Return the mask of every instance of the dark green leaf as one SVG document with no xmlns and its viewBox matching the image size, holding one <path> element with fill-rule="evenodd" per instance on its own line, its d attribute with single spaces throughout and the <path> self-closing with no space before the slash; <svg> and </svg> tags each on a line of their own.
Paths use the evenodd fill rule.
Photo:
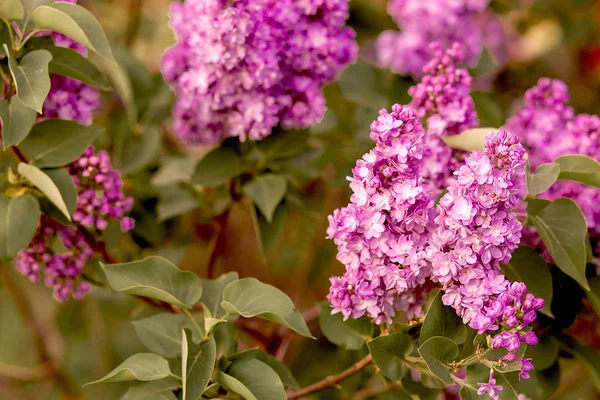
<svg viewBox="0 0 600 400">
<path fill-rule="evenodd" d="M 534 173 L 527 173 L 527 182 L 528 194 L 535 195 L 545 192 L 554 184 L 558 178 L 560 171 L 558 164 L 554 163 L 549 164 L 543 164 L 537 167 Z"/>
<path fill-rule="evenodd" d="M 221 307 L 221 303 L 223 300 L 223 291 L 228 284 L 238 279 L 239 277 L 237 272 L 230 272 L 220 276 L 219 278 L 212 280 L 202 279 L 203 294 L 200 300 L 205 307 L 205 310 L 209 311 L 211 317 L 220 318 L 226 314 L 225 310 Z"/>
<path fill-rule="evenodd" d="M 558 179 L 565 180 L 571 180 L 581 182 L 588 185 L 596 187 L 600 187 L 600 164 L 598 161 L 583 155 L 569 155 L 567 156 L 559 157 L 555 162 L 560 166 L 560 174 Z"/>
<path fill-rule="evenodd" d="M 392 380 L 400 380 L 406 372 L 406 367 L 403 361 L 404 357 L 411 351 L 412 347 L 411 338 L 407 335 L 403 333 L 393 333 L 393 334 L 382 336 L 372 340 L 367 343 L 374 362 L 386 377 Z"/>
<path fill-rule="evenodd" d="M 38 227 L 40 216 L 40 208 L 37 199 L 30 195 L 25 195 L 9 199 L 3 195 L 0 195 L 0 216 L 2 216 L 2 222 L 0 225 L 0 259 L 12 259 L 19 251 L 26 247 L 33 237 Z"/>
<path fill-rule="evenodd" d="M 600 316 L 600 276 L 595 276 L 589 280 L 590 291 L 586 291 L 586 294 L 590 303 L 595 310 L 596 314 Z"/>
<path fill-rule="evenodd" d="M 94 16 L 84 8 L 75 4 L 65 3 L 55 3 L 47 6 L 45 5 L 40 6 L 33 10 L 31 18 L 38 29 L 57 31 L 75 40 L 83 45 L 87 48 L 109 61 L 116 64 L 114 59 L 106 36 L 101 26 Z"/>
<path fill-rule="evenodd" d="M 284 177 L 273 174 L 264 174 L 249 182 L 243 186 L 243 190 L 246 195 L 251 198 L 254 203 L 268 222 L 271 224 L 275 210 L 285 195 L 287 188 L 287 182 Z"/>
<path fill-rule="evenodd" d="M 20 147 L 39 167 L 60 167 L 68 164 L 79 158 L 83 153 L 104 130 L 98 127 L 81 125 L 73 121 L 53 119 L 40 122 L 34 126 L 29 135 L 21 144 Z"/>
<path fill-rule="evenodd" d="M 439 291 L 434 299 L 428 311 L 421 330 L 419 340 L 420 345 L 430 338 L 436 336 L 447 337 L 458 345 L 465 342 L 467 335 L 466 327 L 459 316 L 457 315 L 455 310 L 450 307 L 444 305 L 442 301 L 442 291 Z"/>
<path fill-rule="evenodd" d="M 167 358 L 173 358 L 180 354 L 182 345 L 181 340 L 182 338 L 181 333 L 182 329 L 190 329 L 194 334 L 194 341 L 197 342 L 201 340 L 204 332 L 198 332 L 194 325 L 185 315 L 161 313 L 141 320 L 133 321 L 132 323 L 135 329 L 137 335 L 141 342 L 151 351 Z"/>
<path fill-rule="evenodd" d="M 181 308 L 189 308 L 200 299 L 202 292 L 201 280 L 193 273 L 179 270 L 175 265 L 160 257 L 152 256 L 142 260 L 120 264 L 102 265 L 110 285 L 114 290 L 133 295 L 143 296 L 173 304 Z"/>
<path fill-rule="evenodd" d="M 269 223 L 263 218 L 259 218 L 260 231 L 261 237 L 261 242 L 263 246 L 263 250 L 266 252 L 270 250 L 276 243 L 285 230 L 289 212 L 289 206 L 283 201 L 277 208 L 273 216 L 271 223 Z"/>
<path fill-rule="evenodd" d="M 197 198 L 188 190 L 182 188 L 175 184 L 161 189 L 160 194 L 159 202 L 157 206 L 157 212 L 159 221 L 164 221 L 198 208 L 200 204 Z"/>
<path fill-rule="evenodd" d="M 76 51 L 69 48 L 54 46 L 50 46 L 46 48 L 53 55 L 49 65 L 49 73 L 56 74 L 73 78 L 87 84 L 95 87 L 101 90 L 110 90 L 111 86 L 109 81 L 103 72 L 85 57 Z"/>
<path fill-rule="evenodd" d="M 74 183 L 72 175 L 64 168 L 59 168 L 55 169 L 45 169 L 44 171 L 50 178 L 58 188 L 67 207 L 68 212 L 72 215 L 75 211 L 77 207 L 77 195 L 78 197 L 77 189 Z"/>
<path fill-rule="evenodd" d="M 32 184 L 38 188 L 65 216 L 70 222 L 71 216 L 67 206 L 58 187 L 48 175 L 36 167 L 25 163 L 19 163 L 17 169 L 19 174 L 27 179 Z"/>
<path fill-rule="evenodd" d="M 8 22 L 15 20 L 19 20 L 23 18 L 24 14 L 24 10 L 22 5 L 19 0 L 3 0 L 0 4 L 0 19 L 3 19 Z"/>
<path fill-rule="evenodd" d="M 266 159 L 280 159 L 289 157 L 304 150 L 307 144 L 309 133 L 306 129 L 302 131 L 280 131 L 258 142 L 258 147 Z"/>
<path fill-rule="evenodd" d="M 243 388 L 238 385 L 232 385 L 228 382 L 221 382 L 225 386 L 239 394 L 247 400 L 283 400 L 287 399 L 284 387 L 278 375 L 265 363 L 256 359 L 242 359 L 233 361 L 226 373 L 243 385 Z"/>
<path fill-rule="evenodd" d="M 497 132 L 497 129 L 491 128 L 475 128 L 456 135 L 445 136 L 441 138 L 449 147 L 460 150 L 466 151 L 483 150 L 483 142 L 485 137 L 491 132 Z"/>
<path fill-rule="evenodd" d="M 312 336 L 302 316 L 288 296 L 277 288 L 263 283 L 254 278 L 244 278 L 231 283 L 224 289 L 222 306 L 229 315 L 240 315 L 246 318 L 257 317 L 272 321 L 285 326 L 295 331 L 304 336 L 311 337 Z"/>
<path fill-rule="evenodd" d="M 50 89 L 50 80 L 49 76 L 48 65 L 52 58 L 51 53 L 46 50 L 41 49 L 29 52 L 21 59 L 19 64 L 9 55 L 9 65 L 11 73 L 17 89 L 17 97 L 24 105 L 40 113 L 42 112 L 42 107 Z"/>
<path fill-rule="evenodd" d="M 357 350 L 361 348 L 369 338 L 373 336 L 374 327 L 372 323 L 366 316 L 359 319 L 349 319 L 343 322 L 343 317 L 341 313 L 331 315 L 332 307 L 327 303 L 319 303 L 319 320 L 321 331 L 326 338 L 331 342 L 339 346 L 342 346 L 349 350 Z"/>
<path fill-rule="evenodd" d="M 171 393 L 175 390 L 179 389 L 181 385 L 179 381 L 173 378 L 166 378 L 147 382 L 134 382 L 120 399 L 121 400 L 147 400 L 152 396 L 162 394 L 166 400 L 176 400 L 176 397 Z"/>
<path fill-rule="evenodd" d="M 544 308 L 540 311 L 549 316 L 553 317 L 550 306 L 552 301 L 553 292 L 552 283 L 552 277 L 548 266 L 545 260 L 532 248 L 525 246 L 520 246 L 513 252 L 511 260 L 507 265 L 501 265 L 503 271 L 509 281 L 514 282 L 522 282 L 526 284 L 529 291 L 537 297 L 544 299 L 545 303 Z"/>
<path fill-rule="evenodd" d="M 0 100 L 0 117 L 2 120 L 2 136 L 4 149 L 18 144 L 27 137 L 37 117 L 36 111 L 23 104 L 16 96 L 11 99 L 10 105 L 4 100 Z"/>
<path fill-rule="evenodd" d="M 112 371 L 102 378 L 96 381 L 91 382 L 85 385 L 100 383 L 130 381 L 149 381 L 162 379 L 172 375 L 168 361 L 158 355 L 150 353 L 139 353 L 130 357 Z"/>
<path fill-rule="evenodd" d="M 557 359 L 559 354 L 559 344 L 556 338 L 548 335 L 542 336 L 540 334 L 540 338 L 538 344 L 534 346 L 528 346 L 524 356 L 532 359 L 532 363 L 537 371 L 541 371 L 549 368 L 553 366 Z"/>
<path fill-rule="evenodd" d="M 145 168 L 153 162 L 154 162 L 160 150 L 161 138 L 161 131 L 159 127 L 151 124 L 144 132 L 141 136 L 131 136 L 125 145 L 123 152 L 123 159 L 121 165 L 122 172 L 129 174 L 140 171 Z"/>
<path fill-rule="evenodd" d="M 447 385 L 453 384 L 452 381 L 447 363 L 455 358 L 459 352 L 458 346 L 450 339 L 442 337 L 432 337 L 423 343 L 417 350 L 427 365 L 430 371 L 438 378 Z"/>
<path fill-rule="evenodd" d="M 600 391 L 600 354 L 594 348 L 586 346 L 577 346 L 574 348 L 569 350 L 570 353 L 574 355 L 577 360 L 584 366 L 587 372 L 589 377 L 592 381 L 597 390 Z"/>
<path fill-rule="evenodd" d="M 188 157 L 182 157 L 179 156 L 175 157 L 165 157 L 160 168 L 156 174 L 152 177 L 151 184 L 155 186 L 161 186 L 159 187 L 175 184 L 181 182 L 186 182 L 190 180 L 195 168 L 197 162 L 195 159 Z"/>
<path fill-rule="evenodd" d="M 211 336 L 205 343 L 198 345 L 193 341 L 190 332 L 186 330 L 187 345 L 188 349 L 186 357 L 187 362 L 184 363 L 187 370 L 181 373 L 186 376 L 184 380 L 184 400 L 196 400 L 200 399 L 209 382 L 213 372 L 215 361 L 216 351 L 215 340 Z"/>
<path fill-rule="evenodd" d="M 229 323 L 221 323 L 214 326 L 212 333 L 216 343 L 216 358 L 219 359 L 224 356 L 227 356 L 237 351 L 236 333 L 233 325 Z"/>
<path fill-rule="evenodd" d="M 257 359 L 263 362 L 273 369 L 279 376 L 285 388 L 291 388 L 296 389 L 300 387 L 288 367 L 279 361 L 274 357 L 263 351 L 256 349 L 253 349 L 235 354 L 227 358 L 231 361 L 238 359 L 246 358 Z"/>
<path fill-rule="evenodd" d="M 227 182 L 231 179 L 241 174 L 246 171 L 246 166 L 243 159 L 232 149 L 224 147 L 219 147 L 209 153 L 203 158 L 199 162 L 192 178 L 192 183 L 208 187 L 214 187 Z"/>
<path fill-rule="evenodd" d="M 534 226 L 542 239 L 557 266 L 565 273 L 571 277 L 587 290 L 589 288 L 585 274 L 585 270 L 587 254 L 586 250 L 587 228 L 585 217 L 577 205 L 570 199 L 560 198 L 551 202 L 545 200 L 533 199 L 528 201 L 528 222 Z"/>
</svg>

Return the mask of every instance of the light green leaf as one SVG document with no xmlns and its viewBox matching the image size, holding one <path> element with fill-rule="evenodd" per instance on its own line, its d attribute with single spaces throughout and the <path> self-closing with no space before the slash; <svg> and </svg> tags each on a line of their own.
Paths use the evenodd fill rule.
<svg viewBox="0 0 600 400">
<path fill-rule="evenodd" d="M 256 359 L 241 359 L 234 360 L 227 370 L 227 375 L 235 379 L 233 380 L 219 378 L 221 384 L 236 393 L 237 393 L 247 400 L 283 400 L 287 399 L 284 387 L 278 375 L 265 363 Z"/>
<path fill-rule="evenodd" d="M 273 369 L 279 376 L 285 388 L 299 389 L 299 384 L 293 376 L 289 368 L 275 358 L 264 351 L 256 349 L 253 349 L 238 353 L 228 357 L 229 361 L 246 358 L 257 359 L 263 362 Z"/>
<path fill-rule="evenodd" d="M 267 221 L 269 223 L 272 221 L 275 210 L 285 195 L 287 188 L 287 182 L 285 178 L 281 176 L 273 174 L 264 174 L 249 182 L 243 186 L 243 190 L 246 195 L 251 198 Z"/>
<path fill-rule="evenodd" d="M 176 398 L 172 392 L 180 388 L 181 386 L 180 382 L 173 378 L 163 378 L 165 379 L 155 380 L 147 382 L 134 382 L 120 399 L 121 400 L 146 400 L 151 399 L 155 396 L 160 395 L 163 399 L 172 400 L 176 400 Z"/>
<path fill-rule="evenodd" d="M 559 176 L 560 170 L 558 164 L 554 163 L 544 164 L 540 165 L 536 168 L 535 173 L 527 173 L 527 182 L 528 194 L 535 195 L 545 192 L 555 183 Z"/>
<path fill-rule="evenodd" d="M 18 173 L 25 178 L 42 192 L 65 216 L 70 221 L 71 219 L 71 215 L 58 187 L 48 175 L 35 166 L 23 163 L 19 163 L 17 169 Z"/>
<path fill-rule="evenodd" d="M 0 258 L 6 260 L 14 257 L 21 250 L 26 247 L 33 237 L 38 227 L 40 216 L 40 208 L 37 199 L 30 195 L 25 195 L 13 198 L 9 198 L 0 194 L 0 215 L 2 219 L 0 226 Z"/>
<path fill-rule="evenodd" d="M 534 199 L 528 201 L 528 222 L 534 226 L 542 239 L 557 266 L 564 272 L 575 280 L 588 291 L 589 288 L 585 274 L 585 270 L 587 254 L 586 250 L 587 228 L 585 217 L 577 205 L 570 199 L 560 198 L 551 202 L 546 200 Z"/>
<path fill-rule="evenodd" d="M 2 129 L 3 147 L 6 149 L 11 146 L 19 144 L 22 140 L 26 138 L 30 131 L 37 117 L 36 111 L 23 104 L 17 97 L 13 97 L 9 104 L 4 100 L 0 100 L 0 117 L 2 120 Z"/>
<path fill-rule="evenodd" d="M 483 142 L 486 136 L 491 132 L 496 133 L 498 130 L 494 128 L 475 128 L 456 135 L 443 136 L 442 139 L 449 147 L 460 150 L 466 151 L 483 150 Z"/>
<path fill-rule="evenodd" d="M 78 52 L 69 48 L 54 46 L 50 46 L 46 48 L 53 55 L 49 65 L 49 73 L 56 74 L 72 78 L 102 90 L 111 90 L 111 86 L 109 81 L 103 72 L 95 65 L 85 57 Z"/>
<path fill-rule="evenodd" d="M 432 373 L 444 383 L 449 386 L 454 381 L 452 381 L 447 363 L 455 358 L 459 352 L 458 346 L 450 339 L 437 336 L 439 337 L 433 337 L 424 342 L 418 349 L 418 351 Z"/>
<path fill-rule="evenodd" d="M 222 306 L 229 315 L 240 315 L 246 318 L 257 317 L 275 322 L 282 325 L 286 326 L 304 336 L 308 337 L 312 336 L 301 314 L 295 307 L 293 303 L 287 295 L 273 286 L 262 283 L 254 278 L 244 278 L 228 284 L 224 290 Z"/>
<path fill-rule="evenodd" d="M 17 97 L 23 104 L 41 114 L 43 104 L 50 90 L 50 80 L 49 76 L 48 65 L 52 58 L 51 53 L 46 50 L 41 49 L 29 52 L 21 59 L 19 65 L 9 54 L 9 65 L 12 77 L 15 83 L 17 90 Z M 5 51 L 8 52 L 5 44 Z"/>
<path fill-rule="evenodd" d="M 137 335 L 141 342 L 151 351 L 167 358 L 174 358 L 180 354 L 182 345 L 181 340 L 181 333 L 182 329 L 190 329 L 194 334 L 194 341 L 196 342 L 202 339 L 203 332 L 198 332 L 192 323 L 185 315 L 161 313 L 150 317 L 132 322 Z"/>
<path fill-rule="evenodd" d="M 539 311 L 553 318 L 551 311 L 551 305 L 553 293 L 552 278 L 549 268 L 545 260 L 532 248 L 525 246 L 520 246 L 513 252 L 511 260 L 507 265 L 501 265 L 503 271 L 508 280 L 512 282 L 522 282 L 526 284 L 528 289 L 534 296 L 545 300 L 544 308 Z"/>
<path fill-rule="evenodd" d="M 188 350 L 184 361 L 182 361 L 182 374 L 186 376 L 184 380 L 184 400 L 197 400 L 201 398 L 204 391 L 207 387 L 210 379 L 212 375 L 215 363 L 216 353 L 215 341 L 213 337 L 209 337 L 207 341 L 199 345 L 194 342 L 191 336 L 190 331 L 186 330 L 185 332 L 187 340 Z"/>
<path fill-rule="evenodd" d="M 75 211 L 77 207 L 77 195 L 78 197 L 77 189 L 74 183 L 72 175 L 64 168 L 59 168 L 55 169 L 46 169 L 42 171 L 47 174 L 59 190 L 69 213 L 71 216 Z"/>
<path fill-rule="evenodd" d="M 172 375 L 169 365 L 167 360 L 153 353 L 139 353 L 130 357 L 101 379 L 86 384 L 85 386 L 98 383 L 118 382 L 127 381 L 150 381 L 162 379 Z"/>
<path fill-rule="evenodd" d="M 246 171 L 246 164 L 242 158 L 232 149 L 224 147 L 219 147 L 209 153 L 203 158 L 199 162 L 192 178 L 192 183 L 208 187 L 214 187 L 225 183 Z"/>
<path fill-rule="evenodd" d="M 201 280 L 193 273 L 180 270 L 166 259 L 155 256 L 151 256 L 139 261 L 119 264 L 101 264 L 104 270 L 110 286 L 116 291 L 122 292 L 132 295 L 144 296 L 175 305 L 181 308 L 189 308 L 200 299 L 202 292 Z"/>
<path fill-rule="evenodd" d="M 230 272 L 222 275 L 218 278 L 213 280 L 205 279 L 201 279 L 202 283 L 203 291 L 200 301 L 210 313 L 211 317 L 220 318 L 224 316 L 227 312 L 221 307 L 221 303 L 223 300 L 223 291 L 228 284 L 240 278 L 237 272 Z"/>
<path fill-rule="evenodd" d="M 195 168 L 197 162 L 195 159 L 188 157 L 182 157 L 178 156 L 176 157 L 165 157 L 162 161 L 162 165 L 156 174 L 152 177 L 151 182 L 152 185 L 161 187 L 182 182 L 186 182 L 190 180 Z"/>
<path fill-rule="evenodd" d="M 24 14 L 24 10 L 22 5 L 19 0 L 2 0 L 0 3 L 0 18 L 8 22 L 15 20 L 19 20 L 23 18 Z"/>
<path fill-rule="evenodd" d="M 558 179 L 565 180 L 571 180 L 580 182 L 595 187 L 600 187 L 600 164 L 598 161 L 583 155 L 566 155 L 568 156 L 559 157 L 555 162 L 560 166 L 560 174 Z"/>
<path fill-rule="evenodd" d="M 214 377 L 214 381 L 218 382 L 222 386 L 235 393 L 236 393 L 246 400 L 258 400 L 250 390 L 241 382 L 237 379 L 221 371 L 217 371 Z"/>
<path fill-rule="evenodd" d="M 361 348 L 369 338 L 373 336 L 374 328 L 373 324 L 368 318 L 364 316 L 359 319 L 348 318 L 345 322 L 341 313 L 331 315 L 332 307 L 327 303 L 323 302 L 318 304 L 319 310 L 319 319 L 321 331 L 326 338 L 332 343 L 344 347 L 349 350 L 357 350 Z"/>
<path fill-rule="evenodd" d="M 42 5 L 48 5 L 52 4 L 55 0 L 20 0 L 23 6 L 24 10 L 24 17 L 19 21 L 16 22 L 22 34 L 24 34 L 33 30 L 33 24 L 31 21 L 31 15 L 34 9 Z"/>
<path fill-rule="evenodd" d="M 103 129 L 97 127 L 81 125 L 73 121 L 56 119 L 51 119 L 39 123 L 34 126 L 29 135 L 20 145 L 21 150 L 27 155 L 40 167 L 59 167 L 64 166 L 78 159 L 97 137 L 103 133 Z"/>
<path fill-rule="evenodd" d="M 455 310 L 450 307 L 444 305 L 442 301 L 442 291 L 439 291 L 430 306 L 420 331 L 419 344 L 422 344 L 431 337 L 438 336 L 449 338 L 458 345 L 464 343 L 467 337 L 467 330 L 461 318 L 457 315 Z"/>
<path fill-rule="evenodd" d="M 412 349 L 411 337 L 404 333 L 393 333 L 389 335 L 381 336 L 368 342 L 367 344 L 374 362 L 386 377 L 392 380 L 400 380 L 406 372 L 406 367 L 404 363 L 404 358 Z"/>
<path fill-rule="evenodd" d="M 48 5 L 42 5 L 33 10 L 31 18 L 35 24 L 37 29 L 55 31 L 70 37 L 83 45 L 90 50 L 109 61 L 116 64 L 113 56 L 106 36 L 101 26 L 94 16 L 84 8 L 76 4 L 64 3 L 59 3 Z"/>
</svg>

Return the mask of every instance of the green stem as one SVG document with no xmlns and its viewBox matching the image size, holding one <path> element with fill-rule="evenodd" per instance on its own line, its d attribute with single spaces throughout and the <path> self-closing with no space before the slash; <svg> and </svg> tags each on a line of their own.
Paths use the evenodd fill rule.
<svg viewBox="0 0 600 400">
<path fill-rule="evenodd" d="M 30 39 L 36 35 L 34 34 L 41 32 L 40 30 L 34 30 L 23 40 L 18 44 L 15 50 L 15 53 L 18 53 L 25 45 L 29 40 Z"/>
<path fill-rule="evenodd" d="M 205 336 L 204 335 L 203 331 L 191 313 L 186 309 L 182 309 L 183 311 L 187 316 L 198 331 L 198 332 L 201 336 Z"/>
</svg>

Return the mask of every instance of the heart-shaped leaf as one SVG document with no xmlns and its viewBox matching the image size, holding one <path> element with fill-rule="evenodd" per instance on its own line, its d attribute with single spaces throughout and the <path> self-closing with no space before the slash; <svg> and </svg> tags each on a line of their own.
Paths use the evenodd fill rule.
<svg viewBox="0 0 600 400">
<path fill-rule="evenodd" d="M 39 225 L 40 213 L 40 208 L 38 200 L 30 195 L 25 195 L 13 198 L 9 198 L 0 194 L 0 215 L 2 219 L 2 223 L 0 223 L 0 258 L 5 260 L 15 257 L 20 250 L 26 247 L 33 237 Z"/>
<path fill-rule="evenodd" d="M 48 65 L 52 58 L 51 52 L 41 49 L 29 52 L 18 63 L 9 55 L 8 61 L 12 77 L 15 83 L 17 90 L 17 97 L 23 104 L 41 114 L 43 104 L 50 90 L 50 82 Z M 8 52 L 6 45 L 4 45 L 5 52 Z"/>
<path fill-rule="evenodd" d="M 167 360 L 153 353 L 139 353 L 130 357 L 112 371 L 102 378 L 96 381 L 91 382 L 85 385 L 100 383 L 130 381 L 150 381 L 162 379 L 172 375 L 169 365 Z"/>
<path fill-rule="evenodd" d="M 70 222 L 71 218 L 71 215 L 63 197 L 59 189 L 52 179 L 45 173 L 35 166 L 23 163 L 19 163 L 17 169 L 18 173 L 39 189 L 64 215 Z"/>
</svg>

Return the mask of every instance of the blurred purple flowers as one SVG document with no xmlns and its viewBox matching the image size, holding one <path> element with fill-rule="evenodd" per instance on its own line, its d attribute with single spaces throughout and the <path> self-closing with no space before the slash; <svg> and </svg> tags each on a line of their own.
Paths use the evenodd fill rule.
<svg viewBox="0 0 600 400">
<path fill-rule="evenodd" d="M 305 128 L 319 121 L 324 116 L 325 100 L 320 87 L 331 81 L 350 63 L 356 59 L 357 49 L 352 29 L 344 26 L 348 15 L 348 0 L 238 0 L 231 2 L 220 0 L 189 0 L 184 3 L 173 2 L 171 6 L 171 25 L 177 36 L 177 44 L 166 52 L 162 61 L 162 73 L 178 96 L 173 112 L 175 133 L 183 141 L 192 145 L 216 144 L 229 137 L 256 140 L 269 135 L 273 127 L 279 124 L 284 128 Z"/>
</svg>

